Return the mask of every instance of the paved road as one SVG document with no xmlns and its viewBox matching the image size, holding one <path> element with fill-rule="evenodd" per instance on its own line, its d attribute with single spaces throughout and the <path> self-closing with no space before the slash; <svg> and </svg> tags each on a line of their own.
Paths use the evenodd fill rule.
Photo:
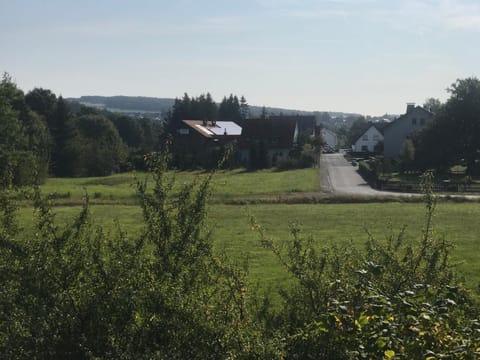
<svg viewBox="0 0 480 360">
<path fill-rule="evenodd" d="M 327 192 L 333 192 L 343 194 L 371 195 L 376 196 L 382 196 L 386 195 L 397 196 L 418 196 L 418 194 L 399 193 L 375 190 L 370 187 L 358 173 L 356 167 L 352 166 L 350 162 L 347 161 L 342 153 L 336 153 L 332 154 L 322 154 L 320 160 L 321 181 L 322 189 Z"/>
<path fill-rule="evenodd" d="M 332 154 L 322 154 L 320 158 L 320 179 L 323 192 L 331 192 L 341 194 L 351 194 L 373 196 L 390 196 L 411 197 L 422 196 L 421 194 L 380 191 L 371 188 L 357 172 L 357 168 L 353 166 L 347 161 L 342 153 L 336 153 Z M 480 200 L 480 195 L 447 195 L 450 197 L 474 200 Z M 441 197 L 448 196 L 446 195 L 438 195 Z"/>
<path fill-rule="evenodd" d="M 320 163 L 322 188 L 324 191 L 348 194 L 376 195 L 377 191 L 372 189 L 357 172 L 355 167 L 348 162 L 341 153 L 335 153 L 333 154 L 323 154 L 322 153 Z"/>
</svg>

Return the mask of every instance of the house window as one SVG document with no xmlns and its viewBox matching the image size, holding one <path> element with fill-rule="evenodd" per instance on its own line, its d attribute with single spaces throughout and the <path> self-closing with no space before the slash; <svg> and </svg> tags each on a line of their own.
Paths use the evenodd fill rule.
<svg viewBox="0 0 480 360">
<path fill-rule="evenodd" d="M 363 145 L 361 149 L 363 153 L 364 152 L 368 152 L 368 146 L 367 145 Z"/>
<path fill-rule="evenodd" d="M 363 134 L 362 140 L 367 141 L 368 141 L 368 136 L 366 133 L 364 136 Z"/>
<path fill-rule="evenodd" d="M 375 141 L 379 141 L 380 139 L 379 135 L 378 134 L 374 134 L 376 135 L 373 135 L 373 140 Z"/>
<path fill-rule="evenodd" d="M 412 125 L 416 126 L 415 125 L 417 124 L 417 120 L 418 119 L 414 118 L 412 120 Z"/>
<path fill-rule="evenodd" d="M 420 121 L 420 123 L 423 127 L 425 124 L 425 118 L 421 118 Z"/>
</svg>

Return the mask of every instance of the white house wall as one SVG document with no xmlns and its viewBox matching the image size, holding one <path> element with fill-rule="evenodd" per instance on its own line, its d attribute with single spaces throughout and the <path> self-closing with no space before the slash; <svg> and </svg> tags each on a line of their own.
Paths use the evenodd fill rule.
<svg viewBox="0 0 480 360">
<path fill-rule="evenodd" d="M 352 150 L 355 152 L 363 152 L 367 151 L 370 152 L 374 152 L 376 146 L 379 142 L 384 140 L 383 136 L 378 130 L 375 126 L 372 126 L 366 130 L 359 138 L 355 143 Z"/>
</svg>

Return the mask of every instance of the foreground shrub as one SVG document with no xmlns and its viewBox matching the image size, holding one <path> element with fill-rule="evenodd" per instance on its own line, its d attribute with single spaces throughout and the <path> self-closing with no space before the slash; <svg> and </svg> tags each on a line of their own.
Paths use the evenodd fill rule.
<svg viewBox="0 0 480 360">
<path fill-rule="evenodd" d="M 338 248 L 334 246 L 318 251 L 311 238 L 303 238 L 298 227 L 294 226 L 292 230 L 293 239 L 282 245 L 277 244 L 267 238 L 259 226 L 255 225 L 260 232 L 263 245 L 272 250 L 294 279 L 294 285 L 281 290 L 283 301 L 280 311 L 273 311 L 269 317 L 270 331 L 282 342 L 287 359 L 356 359 L 360 358 L 377 359 L 387 358 L 410 359 L 473 359 L 479 357 L 480 325 L 478 307 L 469 299 L 469 295 L 459 282 L 449 264 L 450 243 L 436 237 L 432 229 L 432 218 L 436 201 L 431 191 L 431 176 L 427 175 L 424 180 L 425 186 L 426 219 L 423 234 L 418 242 L 406 243 L 401 232 L 398 236 L 390 236 L 385 244 L 370 236 L 365 252 L 359 252 L 350 245 Z"/>
<path fill-rule="evenodd" d="M 59 227 L 51 210 L 50 200 L 42 198 L 37 188 L 33 196 L 36 215 L 35 232 L 24 237 L 16 224 L 15 208 L 12 204 L 8 191 L 2 192 L 0 226 L 0 352 L 4 358 L 14 359 L 47 358 L 163 359 L 226 358 L 234 354 L 245 356 L 263 356 L 265 352 L 246 305 L 246 285 L 244 272 L 232 267 L 223 259 L 213 254 L 209 237 L 204 228 L 205 206 L 211 175 L 201 182 L 185 185 L 173 200 L 171 195 L 173 183 L 165 180 L 166 158 L 154 156 L 148 160 L 154 181 L 154 189 L 147 190 L 146 182 L 137 184 L 145 221 L 145 229 L 140 237 L 131 240 L 119 227 L 116 232 L 105 234 L 101 228 L 95 227 L 89 214 L 88 197 L 82 210 L 73 222 Z"/>
<path fill-rule="evenodd" d="M 13 199 L 17 195 L 6 189 L 0 193 L 0 354 L 7 359 L 239 359 L 243 358 L 316 359 L 473 359 L 479 355 L 480 331 L 478 308 L 456 277 L 448 259 L 451 244 L 436 237 L 432 229 L 435 200 L 429 189 L 430 177 L 426 178 L 426 225 L 419 242 L 405 243 L 401 233 L 382 243 L 370 236 L 365 253 L 350 246 L 317 249 L 312 238 L 304 238 L 296 225 L 292 230 L 292 240 L 281 246 L 268 239 L 259 225 L 263 245 L 274 252 L 293 278 L 293 285 L 281 290 L 282 304 L 272 309 L 270 299 L 257 296 L 249 290 L 245 272 L 214 252 L 208 231 L 204 227 L 209 186 L 213 174 L 182 187 L 174 194 L 174 181 L 166 173 L 167 155 L 153 155 L 146 160 L 155 186 L 148 190 L 146 181 L 136 184 L 146 227 L 138 238 L 130 238 L 119 227 L 109 234 L 94 225 L 89 212 L 88 196 L 82 209 L 72 223 L 59 226 L 51 209 L 51 198 L 42 197 L 37 187 L 31 196 L 36 214 L 34 231 L 28 235 L 18 227 Z"/>
</svg>

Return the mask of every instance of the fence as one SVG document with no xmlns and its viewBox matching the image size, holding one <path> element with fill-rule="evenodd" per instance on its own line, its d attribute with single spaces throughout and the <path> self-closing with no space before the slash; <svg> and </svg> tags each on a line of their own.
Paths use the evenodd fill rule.
<svg viewBox="0 0 480 360">
<path fill-rule="evenodd" d="M 480 183 L 474 183 L 468 184 L 456 182 L 446 181 L 442 181 L 433 183 L 433 190 L 436 192 L 451 192 L 474 193 L 480 193 Z M 378 180 L 375 187 L 380 190 L 390 191 L 407 192 L 421 192 L 421 187 L 419 182 L 410 181 L 394 182 L 382 181 Z"/>
</svg>

